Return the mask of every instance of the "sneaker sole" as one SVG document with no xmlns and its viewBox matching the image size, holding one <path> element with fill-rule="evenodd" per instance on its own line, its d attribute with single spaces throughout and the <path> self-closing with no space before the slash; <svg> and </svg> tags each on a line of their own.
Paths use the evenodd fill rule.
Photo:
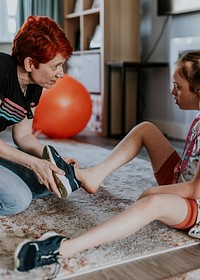
<svg viewBox="0 0 200 280">
<path fill-rule="evenodd" d="M 14 256 L 14 271 L 19 271 L 18 269 L 20 262 L 18 256 L 19 253 L 24 245 L 28 242 L 33 242 L 42 241 L 50 237 L 59 235 L 58 233 L 51 231 L 44 233 L 41 237 L 35 240 L 27 239 L 26 239 L 20 243 L 18 245 L 15 251 Z"/>
<path fill-rule="evenodd" d="M 69 181 L 65 176 L 57 174 L 58 173 L 53 172 L 54 179 L 58 188 L 60 192 L 62 197 L 66 198 L 68 196 L 72 193 L 72 190 Z M 48 146 L 45 146 L 45 148 L 43 152 L 44 158 L 51 162 L 52 163 L 57 166 L 55 161 L 50 150 Z"/>
</svg>

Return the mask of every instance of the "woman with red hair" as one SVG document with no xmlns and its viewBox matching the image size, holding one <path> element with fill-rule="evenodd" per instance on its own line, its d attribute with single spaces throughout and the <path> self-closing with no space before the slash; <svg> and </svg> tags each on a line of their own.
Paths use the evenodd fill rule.
<svg viewBox="0 0 200 280">
<path fill-rule="evenodd" d="M 44 147 L 32 133 L 32 122 L 34 114 L 34 108 L 38 104 L 43 88 L 49 89 L 55 84 L 58 79 L 64 77 L 63 66 L 72 53 L 72 48 L 62 28 L 54 21 L 47 17 L 33 16 L 29 16 L 17 33 L 14 39 L 12 49 L 12 55 L 0 52 L 0 131 L 4 131 L 7 127 L 12 126 L 12 135 L 16 148 L 0 140 L 0 215 L 9 215 L 18 213 L 26 209 L 30 204 L 33 197 L 42 197 L 52 192 L 61 197 L 53 177 L 53 171 L 63 176 L 65 172 L 47 160 L 42 159 L 42 152 Z"/>
</svg>

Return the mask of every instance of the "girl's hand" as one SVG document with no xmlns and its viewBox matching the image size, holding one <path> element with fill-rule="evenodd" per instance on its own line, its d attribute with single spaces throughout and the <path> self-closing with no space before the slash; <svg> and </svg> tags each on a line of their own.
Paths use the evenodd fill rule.
<svg viewBox="0 0 200 280">
<path fill-rule="evenodd" d="M 64 160 L 66 163 L 74 165 L 75 168 L 79 168 L 80 167 L 79 163 L 76 159 L 72 158 L 64 158 Z"/>
<path fill-rule="evenodd" d="M 154 194 L 155 188 L 156 187 L 151 187 L 143 191 L 141 195 L 139 196 L 138 200 L 147 196 Z"/>
</svg>

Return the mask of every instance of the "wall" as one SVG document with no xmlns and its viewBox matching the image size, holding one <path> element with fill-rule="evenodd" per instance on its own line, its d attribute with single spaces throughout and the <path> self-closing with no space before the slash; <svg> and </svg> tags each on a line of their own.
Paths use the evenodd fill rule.
<svg viewBox="0 0 200 280">
<path fill-rule="evenodd" d="M 0 52 L 4 52 L 10 54 L 11 52 L 12 44 L 10 43 L 0 43 Z"/>
<path fill-rule="evenodd" d="M 173 99 L 170 93 L 170 71 L 166 69 L 155 70 L 149 71 L 144 73 L 144 106 L 143 119 L 154 122 L 165 133 L 169 136 L 180 139 L 184 139 L 190 123 L 191 123 L 192 119 L 197 113 L 197 111 L 193 112 L 182 111 L 174 104 Z M 185 14 L 179 15 L 169 17 L 165 30 L 155 51 L 148 61 L 161 61 L 170 62 L 170 39 L 177 37 L 200 36 L 199 30 L 200 18 L 200 13 L 189 13 Z M 157 11 L 156 0 L 141 0 L 141 57 L 143 61 L 150 51 L 156 40 L 157 39 L 163 24 L 166 19 L 166 16 L 157 16 Z"/>
</svg>

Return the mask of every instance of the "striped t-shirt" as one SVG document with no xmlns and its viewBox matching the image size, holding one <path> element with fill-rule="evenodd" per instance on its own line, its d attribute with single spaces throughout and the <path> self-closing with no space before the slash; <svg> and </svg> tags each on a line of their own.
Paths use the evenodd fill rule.
<svg viewBox="0 0 200 280">
<path fill-rule="evenodd" d="M 26 98 L 24 95 L 20 87 L 17 74 L 17 65 L 13 57 L 8 54 L 2 53 L 0 51 L 0 131 L 4 130 L 8 127 L 23 120 L 25 117 L 32 118 L 31 109 L 37 105 L 42 92 L 42 88 L 38 85 L 34 84 L 29 84 L 26 93 Z"/>
</svg>

